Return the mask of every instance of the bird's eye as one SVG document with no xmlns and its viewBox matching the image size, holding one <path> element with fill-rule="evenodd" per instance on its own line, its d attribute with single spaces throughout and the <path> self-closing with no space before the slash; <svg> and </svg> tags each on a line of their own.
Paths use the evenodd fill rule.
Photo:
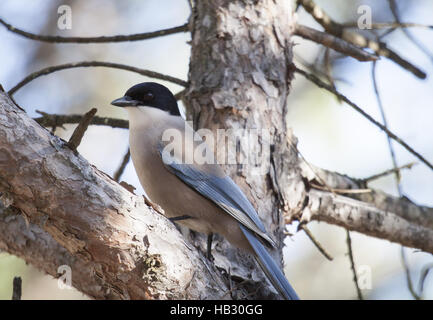
<svg viewBox="0 0 433 320">
<path fill-rule="evenodd" d="M 154 94 L 153 93 L 149 91 L 150 92 L 146 92 L 144 96 L 145 100 L 152 100 L 154 98 Z"/>
</svg>

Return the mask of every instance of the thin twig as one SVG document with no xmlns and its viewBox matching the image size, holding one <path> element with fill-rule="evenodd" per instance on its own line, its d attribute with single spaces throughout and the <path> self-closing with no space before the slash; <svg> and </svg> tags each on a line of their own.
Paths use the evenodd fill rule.
<svg viewBox="0 0 433 320">
<path fill-rule="evenodd" d="M 22 281 L 21 277 L 17 277 L 19 276 L 13 278 L 13 287 L 12 300 L 21 300 L 22 292 Z"/>
<path fill-rule="evenodd" d="M 386 43 L 372 40 L 359 33 L 346 30 L 344 26 L 336 22 L 322 9 L 311 0 L 297 0 L 304 8 L 325 30 L 327 32 L 333 35 L 362 48 L 368 48 L 374 51 L 378 55 L 386 57 L 412 73 L 419 78 L 424 79 L 426 78 L 426 73 L 402 57 L 394 51 L 387 47 Z"/>
<path fill-rule="evenodd" d="M 306 39 L 310 40 L 323 45 L 327 47 L 335 50 L 339 52 L 352 57 L 360 61 L 373 61 L 378 59 L 378 57 L 369 53 L 358 47 L 340 38 L 334 36 L 330 34 L 313 29 L 306 26 L 301 25 L 297 24 L 295 29 L 294 34 Z"/>
<path fill-rule="evenodd" d="M 331 86 L 335 91 L 336 89 L 335 81 L 332 74 L 332 64 L 330 56 L 330 49 L 328 48 L 325 49 L 324 58 L 324 62 L 325 74 L 328 81 Z M 341 103 L 343 102 L 337 97 L 336 98 L 340 104 Z"/>
<path fill-rule="evenodd" d="M 433 56 L 431 52 L 419 41 L 413 36 L 409 30 L 403 28 L 401 30 L 412 43 L 420 49 L 433 63 Z M 398 10 L 396 1 L 394 0 L 388 0 L 388 4 L 396 22 L 401 24 L 401 22 L 400 15 Z"/>
<path fill-rule="evenodd" d="M 402 197 L 402 191 L 400 182 L 401 178 L 400 171 L 398 168 L 396 157 L 392 142 L 389 136 L 387 136 L 388 147 L 392 161 L 393 167 L 393 172 L 395 176 L 395 181 L 396 187 L 398 191 L 399 197 Z M 372 67 L 372 78 L 373 86 L 381 116 L 383 124 L 387 129 L 388 126 L 387 121 L 384 109 L 380 95 L 376 78 L 376 62 L 373 62 Z M 405 267 L 406 277 L 408 285 L 409 290 L 413 297 L 418 300 L 419 296 L 418 296 L 413 288 L 412 280 L 410 274 L 410 270 L 406 261 L 406 258 L 404 254 L 404 249 L 401 245 L 401 258 Z"/>
<path fill-rule="evenodd" d="M 133 72 L 149 77 L 171 82 L 182 86 L 187 87 L 188 83 L 186 81 L 170 76 L 156 72 L 148 70 L 122 64 L 106 62 L 98 61 L 81 61 L 83 62 L 70 63 L 53 66 L 48 67 L 32 73 L 27 76 L 7 92 L 11 96 L 18 90 L 28 83 L 41 76 L 47 75 L 61 70 L 74 68 L 85 67 L 105 67 L 124 70 Z"/>
<path fill-rule="evenodd" d="M 384 127 L 388 128 L 387 120 L 385 114 L 381 98 L 379 92 L 378 86 L 376 78 L 376 62 L 373 62 L 372 67 L 372 78 L 373 86 L 381 116 Z M 389 135 L 387 135 L 387 141 L 393 166 L 397 189 L 400 196 L 401 197 L 402 196 L 402 192 L 400 184 L 400 170 L 398 170 L 398 166 L 396 158 L 395 153 L 391 139 Z"/>
<path fill-rule="evenodd" d="M 406 23 L 388 22 L 384 22 L 382 23 L 372 23 L 369 27 L 369 29 L 398 29 L 403 28 L 401 29 L 408 28 L 422 28 L 433 29 L 433 25 L 427 25 L 416 23 Z M 351 22 L 349 23 L 342 23 L 341 26 L 345 28 L 359 28 L 359 26 L 357 22 Z"/>
<path fill-rule="evenodd" d="M 320 243 L 314 236 L 311 232 L 307 227 L 306 225 L 301 223 L 300 225 L 299 223 L 299 228 L 303 230 L 307 236 L 312 242 L 323 256 L 330 261 L 334 260 L 333 259 L 333 258 Z"/>
<path fill-rule="evenodd" d="M 402 245 L 401 248 L 401 258 L 402 264 L 404 268 L 406 276 L 407 285 L 410 292 L 413 297 L 417 300 L 421 300 L 421 298 L 416 292 L 414 289 L 413 284 L 411 279 L 410 270 L 408 264 L 406 260 L 405 251 L 405 249 Z"/>
<path fill-rule="evenodd" d="M 358 298 L 359 300 L 363 300 L 363 296 L 361 290 L 359 286 L 357 273 L 356 271 L 356 267 L 353 254 L 351 237 L 350 235 L 350 231 L 346 229 L 346 240 L 348 249 L 348 253 L 351 265 L 351 267 L 353 274 L 353 280 L 355 284 L 357 292 Z"/>
<path fill-rule="evenodd" d="M 424 291 L 424 287 L 425 281 L 429 273 L 433 268 L 433 264 L 429 264 L 425 266 L 424 266 L 421 271 L 420 274 L 419 285 L 419 291 L 421 296 L 421 298 Z"/>
<path fill-rule="evenodd" d="M 128 147 L 128 150 L 124 156 L 121 163 L 119 167 L 116 171 L 113 178 L 114 178 L 115 181 L 119 182 L 120 178 L 124 171 L 130 159 L 130 150 Z"/>
<path fill-rule="evenodd" d="M 404 165 L 396 168 L 389 169 L 380 173 L 373 175 L 364 179 L 361 179 L 362 182 L 368 182 L 381 178 L 390 174 L 394 174 L 396 170 L 397 171 L 401 171 L 403 169 L 411 169 L 415 164 L 416 166 L 417 162 L 411 162 L 409 163 Z"/>
<path fill-rule="evenodd" d="M 328 76 L 326 71 L 321 70 L 317 68 L 315 64 L 310 63 L 300 56 L 295 53 L 294 56 L 294 60 L 303 66 L 317 76 L 323 78 L 328 79 Z M 340 81 L 346 83 L 348 83 L 345 79 L 341 78 L 333 78 L 334 82 L 336 81 Z"/>
<path fill-rule="evenodd" d="M 68 142 L 68 146 L 74 151 L 76 151 L 81 142 L 84 135 L 87 129 L 90 124 L 92 119 L 98 110 L 96 108 L 92 108 L 90 111 L 83 115 L 81 120 L 78 125 L 75 129 L 73 133 Z"/>
<path fill-rule="evenodd" d="M 37 110 L 35 111 L 43 116 L 36 118 L 32 118 L 42 126 L 47 127 L 61 127 L 65 124 L 76 124 L 80 122 L 82 118 L 82 115 L 67 115 L 49 114 L 42 111 Z M 114 118 L 94 116 L 89 124 L 94 125 L 98 125 L 109 126 L 113 128 L 129 129 L 129 124 L 128 120 Z"/>
<path fill-rule="evenodd" d="M 373 191 L 370 189 L 341 189 L 331 188 L 327 186 L 322 186 L 312 183 L 308 184 L 313 188 L 320 190 L 328 191 L 339 194 L 357 194 L 366 193 L 370 193 Z"/>
<path fill-rule="evenodd" d="M 137 41 L 149 39 L 177 33 L 190 31 L 188 29 L 188 24 L 184 24 L 180 26 L 170 28 L 151 32 L 126 35 L 105 36 L 95 37 L 66 37 L 60 36 L 40 35 L 25 31 L 17 28 L 6 22 L 0 18 L 0 24 L 6 27 L 9 31 L 22 36 L 29 39 L 39 41 L 53 43 L 78 43 L 82 44 L 89 43 L 122 42 L 129 41 Z"/>
<path fill-rule="evenodd" d="M 420 154 L 411 147 L 387 128 L 373 118 L 345 96 L 332 88 L 331 86 L 322 81 L 314 75 L 306 72 L 294 66 L 294 71 L 302 75 L 307 79 L 315 84 L 319 87 L 324 89 L 338 96 L 339 97 L 350 106 L 365 117 L 365 118 L 385 132 L 388 136 L 397 142 L 426 165 L 433 170 L 433 165 Z"/>
</svg>

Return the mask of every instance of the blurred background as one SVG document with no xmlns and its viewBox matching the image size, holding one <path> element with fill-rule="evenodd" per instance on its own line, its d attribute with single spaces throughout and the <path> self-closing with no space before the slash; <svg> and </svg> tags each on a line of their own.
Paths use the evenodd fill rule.
<svg viewBox="0 0 433 320">
<path fill-rule="evenodd" d="M 299 140 L 299 150 L 308 161 L 317 166 L 358 178 L 364 178 L 391 168 L 392 163 L 385 135 L 357 113 L 326 92 L 297 76 L 294 81 L 289 99 L 289 123 Z M 118 1 L 96 0 L 1 0 L 0 5 L 0 17 L 18 28 L 38 34 L 69 36 L 95 36 L 140 33 L 183 25 L 191 13 L 187 0 L 134 0 Z M 49 44 L 22 38 L 0 26 L 0 83 L 7 91 L 30 73 L 51 65 L 88 60 L 109 61 L 152 70 L 187 80 L 190 49 L 188 32 L 143 41 L 100 44 Z M 421 80 L 392 62 L 383 58 L 377 63 L 377 82 L 390 129 L 429 160 L 433 162 L 433 59 L 410 41 L 400 29 L 384 38 L 390 47 L 428 73 L 427 80 Z M 103 68 L 80 68 L 62 71 L 39 78 L 24 87 L 13 96 L 32 118 L 39 116 L 35 110 L 63 114 L 83 114 L 93 107 L 98 109 L 97 115 L 126 118 L 124 111 L 109 105 L 110 101 L 120 96 L 133 84 L 151 79 L 126 71 Z M 347 251 L 345 230 L 335 226 L 315 222 L 309 224 L 310 230 L 335 259 L 329 262 L 321 255 L 302 231 L 296 234 L 296 224 L 289 226 L 288 231 L 295 234 L 285 241 L 286 274 L 303 299 L 356 299 L 356 292 Z M 367 299 L 411 299 L 402 263 L 399 245 L 352 232 L 352 242 L 356 266 L 371 275 L 371 286 L 362 292 Z M 0 299 L 11 299 L 13 276 L 21 276 L 23 280 L 23 299 L 89 299 L 75 290 L 58 289 L 56 279 L 43 274 L 22 260 L 0 251 Z M 331 51 L 332 72 L 338 90 L 355 102 L 376 119 L 381 119 L 371 77 L 372 63 L 361 63 L 351 58 L 343 58 Z M 128 130 L 91 126 L 77 151 L 101 170 L 111 175 L 117 170 L 128 147 Z M 394 20 L 387 1 L 315 0 L 337 22 L 352 22 L 358 20 L 357 7 L 363 3 L 372 7 L 373 22 L 389 22 Z M 401 186 L 403 194 L 418 204 L 433 206 L 433 172 L 423 165 L 419 164 L 402 172 Z M 433 0 L 402 0 L 397 2 L 402 21 L 433 25 Z M 321 47 L 295 36 L 295 63 L 305 69 L 312 66 L 322 69 L 324 52 Z M 433 255 L 406 248 L 406 255 L 414 285 L 417 290 L 421 271 L 433 262 Z M 433 54 L 433 31 L 426 28 L 411 28 L 409 32 Z M 65 4 L 72 8 L 72 30 L 58 30 L 58 7 Z M 370 186 L 398 195 L 394 177 L 390 176 L 374 181 Z M 121 179 L 135 186 L 138 193 L 143 192 L 130 162 Z M 397 163 L 401 166 L 416 159 L 395 143 Z M 300 23 L 322 30 L 320 26 L 301 8 L 297 13 Z M 433 300 L 433 275 L 425 280 L 424 298 Z M 55 133 L 66 140 L 70 137 L 75 125 L 66 125 Z M 183 87 L 161 81 L 175 93 Z"/>
</svg>

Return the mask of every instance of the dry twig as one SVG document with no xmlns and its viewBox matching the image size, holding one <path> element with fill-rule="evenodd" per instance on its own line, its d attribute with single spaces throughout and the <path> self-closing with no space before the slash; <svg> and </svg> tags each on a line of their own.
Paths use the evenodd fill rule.
<svg viewBox="0 0 433 320">
<path fill-rule="evenodd" d="M 9 31 L 22 36 L 29 39 L 39 41 L 53 43 L 79 43 L 83 44 L 92 43 L 123 42 L 128 41 L 137 41 L 149 39 L 177 33 L 189 31 L 187 23 L 183 25 L 171 28 L 151 32 L 127 35 L 104 36 L 94 37 L 68 37 L 58 36 L 40 35 L 25 31 L 17 28 L 0 18 L 0 23 L 9 30 Z"/>
<path fill-rule="evenodd" d="M 81 120 L 78 125 L 75 129 L 73 133 L 68 142 L 68 146 L 74 151 L 76 151 L 81 142 L 86 130 L 90 124 L 92 119 L 98 110 L 96 108 L 92 108 L 90 111 L 83 115 Z"/>
<path fill-rule="evenodd" d="M 378 55 L 383 56 L 393 61 L 403 68 L 409 71 L 419 78 L 424 79 L 426 78 L 426 73 L 401 56 L 391 49 L 387 47 L 386 43 L 372 40 L 359 33 L 347 30 L 344 26 L 332 20 L 332 18 L 311 0 L 297 0 L 304 8 L 307 12 L 311 14 L 316 21 L 321 24 L 325 31 L 352 44 L 362 48 L 368 48 L 374 51 Z"/>
<path fill-rule="evenodd" d="M 335 90 L 329 85 L 322 81 L 314 75 L 306 72 L 294 66 L 295 72 L 303 75 L 307 79 L 314 83 L 319 87 L 324 89 L 334 94 L 362 115 L 373 124 L 378 127 L 382 130 L 391 138 L 397 142 L 426 165 L 433 170 L 433 164 L 432 164 L 420 154 L 417 152 L 404 141 L 364 111 L 358 106 L 342 94 Z"/>
<path fill-rule="evenodd" d="M 327 33 L 316 30 L 303 25 L 297 24 L 295 30 L 294 34 L 306 39 L 310 40 L 323 45 L 327 47 L 335 50 L 339 52 L 352 57 L 360 61 L 373 61 L 378 59 L 378 57 L 373 55 L 354 45 L 344 40 Z"/>
<path fill-rule="evenodd" d="M 349 259 L 351 264 L 351 268 L 353 273 L 353 280 L 355 284 L 357 292 L 358 298 L 359 300 L 363 300 L 363 297 L 362 292 L 359 286 L 355 263 L 353 254 L 352 243 L 350 233 L 350 231 L 346 229 L 346 238 L 348 250 Z"/>
<path fill-rule="evenodd" d="M 124 171 L 130 159 L 130 150 L 128 147 L 128 150 L 124 156 L 121 163 L 119 167 L 116 171 L 113 178 L 114 178 L 115 181 L 119 182 L 120 178 Z"/>
<path fill-rule="evenodd" d="M 122 64 L 108 62 L 94 61 L 81 61 L 83 62 L 70 63 L 48 67 L 32 73 L 27 76 L 7 92 L 11 96 L 18 90 L 28 83 L 41 76 L 47 75 L 61 70 L 74 68 L 85 67 L 105 67 L 124 70 L 134 72 L 139 74 L 145 76 L 162 80 L 174 83 L 182 86 L 187 87 L 188 83 L 185 81 L 177 78 L 152 71 Z"/>
</svg>

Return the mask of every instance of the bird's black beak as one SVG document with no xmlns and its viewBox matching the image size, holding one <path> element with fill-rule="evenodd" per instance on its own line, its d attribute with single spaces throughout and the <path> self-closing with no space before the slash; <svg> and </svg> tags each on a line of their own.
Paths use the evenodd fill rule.
<svg viewBox="0 0 433 320">
<path fill-rule="evenodd" d="M 139 101 L 135 100 L 128 96 L 123 96 L 123 97 L 116 99 L 111 102 L 112 105 L 120 107 L 135 106 L 139 105 Z"/>
</svg>

